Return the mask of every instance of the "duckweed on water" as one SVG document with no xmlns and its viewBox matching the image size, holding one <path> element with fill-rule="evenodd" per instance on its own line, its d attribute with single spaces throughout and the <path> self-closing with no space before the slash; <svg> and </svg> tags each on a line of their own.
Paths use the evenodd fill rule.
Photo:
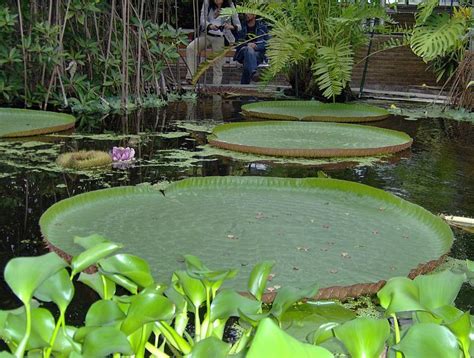
<svg viewBox="0 0 474 358">
<path fill-rule="evenodd" d="M 388 109 L 391 114 L 405 116 L 407 120 L 416 120 L 426 118 L 437 118 L 450 119 L 458 121 L 465 121 L 469 122 L 474 123 L 474 112 L 470 112 L 464 109 L 458 109 L 446 108 L 442 106 L 438 105 L 430 105 L 425 107 L 411 108 L 400 108 L 394 105 L 393 105 Z"/>
</svg>

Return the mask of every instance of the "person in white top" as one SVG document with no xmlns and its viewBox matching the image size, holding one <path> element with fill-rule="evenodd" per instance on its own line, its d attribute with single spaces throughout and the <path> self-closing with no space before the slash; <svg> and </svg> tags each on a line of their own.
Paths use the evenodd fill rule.
<svg viewBox="0 0 474 358">
<path fill-rule="evenodd" d="M 186 76 L 187 81 L 190 82 L 197 68 L 196 59 L 199 53 L 207 47 L 211 46 L 213 52 L 219 52 L 224 48 L 226 39 L 229 44 L 235 43 L 235 38 L 232 33 L 232 30 L 240 31 L 242 27 L 237 14 L 232 15 L 232 17 L 219 17 L 222 8 L 227 7 L 235 8 L 231 0 L 204 0 L 200 15 L 200 23 L 201 31 L 200 36 L 192 41 L 186 48 L 186 61 L 188 66 L 188 70 Z M 213 68 L 213 84 L 218 85 L 222 83 L 222 67 L 225 59 L 223 58 L 214 63 Z"/>
</svg>

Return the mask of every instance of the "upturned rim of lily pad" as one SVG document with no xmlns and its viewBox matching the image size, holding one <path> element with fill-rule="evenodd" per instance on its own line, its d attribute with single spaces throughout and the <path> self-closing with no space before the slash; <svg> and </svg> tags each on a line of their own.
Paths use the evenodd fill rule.
<svg viewBox="0 0 474 358">
<path fill-rule="evenodd" d="M 0 108 L 0 127 L 2 123 L 2 117 L 14 117 L 19 125 L 23 125 L 22 122 L 27 122 L 26 126 L 31 126 L 31 128 L 26 129 L 19 127 L 2 134 L 0 132 L 0 138 L 5 138 L 26 137 L 59 132 L 74 128 L 76 119 L 75 117 L 69 114 L 47 111 L 11 108 Z M 46 119 L 48 123 L 47 125 L 41 125 L 35 126 L 34 123 L 35 119 Z"/>
<path fill-rule="evenodd" d="M 245 104 L 241 107 L 243 115 L 248 118 L 257 118 L 279 120 L 290 120 L 310 121 L 333 122 L 360 123 L 378 121 L 386 118 L 391 114 L 383 108 L 361 103 L 323 103 L 318 101 L 308 100 L 278 100 L 276 101 L 264 101 Z M 310 109 L 311 113 L 305 113 Z"/>
<path fill-rule="evenodd" d="M 429 261 L 420 263 L 414 268 L 410 270 L 407 276 L 412 279 L 419 275 L 429 273 L 445 261 L 453 241 L 453 233 L 447 224 L 441 219 L 420 206 L 406 201 L 382 190 L 365 185 L 341 180 L 317 178 L 296 179 L 288 178 L 248 177 L 205 177 L 201 178 L 189 178 L 172 183 L 164 189 L 164 195 L 161 189 L 147 186 L 125 187 L 119 187 L 99 190 L 82 194 L 60 201 L 49 208 L 41 217 L 40 224 L 43 239 L 48 249 L 55 252 L 69 262 L 72 258 L 70 254 L 48 240 L 48 226 L 54 225 L 55 216 L 67 210 L 74 210 L 75 205 L 87 202 L 91 200 L 108 200 L 118 196 L 141 194 L 155 194 L 165 198 L 170 195 L 179 195 L 181 190 L 189 190 L 203 188 L 208 188 L 219 190 L 219 186 L 223 185 L 241 183 L 245 189 L 245 182 L 252 186 L 273 187 L 277 190 L 289 187 L 306 191 L 314 188 L 330 188 L 327 190 L 339 190 L 362 197 L 366 196 L 381 200 L 402 210 L 410 212 L 412 216 L 423 222 L 439 234 L 438 240 L 442 243 L 439 250 L 442 255 Z M 315 296 L 306 298 L 319 300 L 326 299 L 343 299 L 374 294 L 382 288 L 390 277 L 386 277 L 375 282 L 363 282 L 344 286 L 338 285 L 322 287 Z M 270 304 L 276 296 L 276 291 L 264 293 L 262 300 Z M 87 272 L 94 272 L 95 268 L 91 267 Z M 240 293 L 248 296 L 247 292 Z"/>
</svg>

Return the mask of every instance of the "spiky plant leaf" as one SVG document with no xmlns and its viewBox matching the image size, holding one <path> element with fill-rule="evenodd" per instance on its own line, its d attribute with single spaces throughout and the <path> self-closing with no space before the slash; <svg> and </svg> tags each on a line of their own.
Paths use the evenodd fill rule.
<svg viewBox="0 0 474 358">
<path fill-rule="evenodd" d="M 352 71 L 353 61 L 354 54 L 350 44 L 346 42 L 341 42 L 330 46 L 321 46 L 318 50 L 318 61 L 313 64 L 312 69 L 318 85 L 326 98 L 334 98 L 341 93 L 343 89 L 350 80 Z"/>
<path fill-rule="evenodd" d="M 429 17 L 423 25 L 415 28 L 411 40 L 411 47 L 414 53 L 419 56 L 422 57 L 425 62 L 432 60 L 439 56 L 443 56 L 448 54 L 458 47 L 463 38 L 466 31 L 466 22 L 464 18 L 450 18 L 448 14 L 443 14 Z"/>
<path fill-rule="evenodd" d="M 222 51 L 212 52 L 209 56 L 208 55 L 206 60 L 201 63 L 198 67 L 191 81 L 193 86 L 198 82 L 200 78 L 205 72 L 208 69 L 212 66 L 217 62 L 225 57 L 229 51 L 233 49 L 233 47 L 225 47 Z"/>
</svg>

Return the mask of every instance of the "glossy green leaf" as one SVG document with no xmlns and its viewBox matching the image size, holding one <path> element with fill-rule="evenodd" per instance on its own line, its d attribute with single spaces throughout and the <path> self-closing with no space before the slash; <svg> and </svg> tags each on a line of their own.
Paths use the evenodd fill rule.
<svg viewBox="0 0 474 358">
<path fill-rule="evenodd" d="M 67 266 L 66 262 L 54 253 L 49 253 L 44 255 L 33 257 L 20 257 L 10 260 L 5 267 L 4 274 L 5 280 L 15 294 L 24 304 L 29 303 L 36 289 L 47 279 L 63 268 Z"/>
<path fill-rule="evenodd" d="M 61 355 L 67 357 L 70 353 L 75 351 L 80 352 L 81 350 L 81 345 L 73 340 L 73 338 L 77 330 L 76 327 L 69 326 L 65 326 L 64 329 L 60 329 L 56 338 L 53 348 L 52 353 L 54 357 L 61 357 Z"/>
<path fill-rule="evenodd" d="M 194 346 L 188 358 L 207 358 L 211 357 L 216 358 L 227 358 L 231 347 L 230 345 L 215 337 L 210 337 L 200 341 Z"/>
<path fill-rule="evenodd" d="M 276 357 L 296 357 L 319 358 L 326 358 L 333 357 L 332 353 L 321 347 L 303 343 L 290 336 L 282 330 L 269 318 L 264 318 L 259 325 L 251 346 L 247 354 L 247 358 Z"/>
<path fill-rule="evenodd" d="M 88 249 L 72 259 L 71 264 L 72 271 L 71 276 L 74 276 L 78 273 L 92 265 L 94 265 L 101 259 L 115 252 L 124 246 L 114 243 L 109 243 L 107 242 L 98 244 Z"/>
<path fill-rule="evenodd" d="M 83 283 L 95 291 L 100 297 L 102 299 L 110 298 L 114 295 L 116 290 L 116 286 L 115 282 L 104 276 L 102 276 L 97 272 L 93 274 L 88 274 L 82 271 L 79 276 L 78 281 Z M 104 281 L 105 279 L 105 283 L 106 287 L 104 292 Z"/>
<path fill-rule="evenodd" d="M 446 305 L 452 305 L 459 292 L 462 285 L 466 278 L 464 274 L 458 274 L 454 273 L 449 270 L 445 270 L 438 273 L 427 275 L 417 276 L 414 281 L 415 285 L 418 287 L 419 295 L 419 300 L 422 305 L 431 310 Z"/>
<path fill-rule="evenodd" d="M 280 319 L 281 324 L 281 328 L 294 337 L 303 341 L 307 338 L 308 334 L 314 331 L 322 325 L 331 322 L 342 323 L 356 318 L 356 314 L 352 311 L 344 307 L 340 304 L 328 301 L 318 301 L 294 305 L 285 312 Z"/>
<path fill-rule="evenodd" d="M 31 333 L 26 346 L 26 350 L 47 347 L 55 326 L 55 321 L 51 313 L 47 310 L 43 308 L 33 308 L 31 311 L 31 318 L 32 324 L 31 329 Z M 26 312 L 22 312 L 21 314 L 9 314 L 4 328 L 3 333 L 9 340 L 14 342 L 17 344 L 22 340 L 25 335 L 26 323 Z"/>
<path fill-rule="evenodd" d="M 85 323 L 86 326 L 109 326 L 121 321 L 125 318 L 125 315 L 120 308 L 116 302 L 109 300 L 100 300 L 93 303 L 86 314 Z"/>
<path fill-rule="evenodd" d="M 379 357 L 385 347 L 385 343 L 390 335 L 390 326 L 387 320 L 383 319 L 363 318 L 357 318 L 334 328 L 334 333 L 337 339 L 343 343 L 352 358 Z"/>
<path fill-rule="evenodd" d="M 311 298 L 315 296 L 319 289 L 318 285 L 313 285 L 305 289 L 301 289 L 289 287 L 284 287 L 279 290 L 274 300 L 271 308 L 270 313 L 278 319 L 280 319 L 287 309 L 289 308 L 295 303 L 305 298 Z"/>
<path fill-rule="evenodd" d="M 461 353 L 458 343 L 455 336 L 448 328 L 432 323 L 420 323 L 410 327 L 400 342 L 396 345 L 392 346 L 392 348 L 403 353 L 405 357 L 419 357 L 442 358 L 459 358 Z"/>
<path fill-rule="evenodd" d="M 119 274 L 129 279 L 141 287 L 146 287 L 154 283 L 148 263 L 144 260 L 137 256 L 128 254 L 116 254 L 116 255 L 103 259 L 99 263 L 102 270 L 111 273 Z"/>
<path fill-rule="evenodd" d="M 120 353 L 126 355 L 132 355 L 133 351 L 124 333 L 118 329 L 113 327 L 102 327 L 94 329 L 85 338 L 83 346 L 83 357 L 104 357 L 116 353 Z"/>
<path fill-rule="evenodd" d="M 199 308 L 202 303 L 206 300 L 206 290 L 202 282 L 199 280 L 190 276 L 187 272 L 183 271 L 176 271 L 175 274 L 178 278 L 178 282 L 180 286 L 184 292 L 186 296 L 195 308 L 195 309 Z"/>
<path fill-rule="evenodd" d="M 381 290 L 377 294 L 380 301 L 380 304 L 386 311 L 387 316 L 393 313 L 422 310 L 423 312 L 427 308 L 418 301 L 420 300 L 418 288 L 412 280 L 404 277 L 396 277 L 389 280 Z"/>
<path fill-rule="evenodd" d="M 128 335 L 140 328 L 147 323 L 157 321 L 166 321 L 173 318 L 175 311 L 175 306 L 170 300 L 160 294 L 152 293 L 146 293 L 137 295 L 130 305 L 127 315 L 120 329 Z"/>
<path fill-rule="evenodd" d="M 109 274 L 104 272 L 100 272 L 103 274 L 112 281 L 116 284 L 126 289 L 131 293 L 136 295 L 138 291 L 138 287 L 134 282 L 127 278 L 121 275 L 115 274 Z"/>
<path fill-rule="evenodd" d="M 267 281 L 273 267 L 275 263 L 272 261 L 265 261 L 255 265 L 250 275 L 247 287 L 249 292 L 258 300 L 260 301 L 266 286 Z"/>
<path fill-rule="evenodd" d="M 80 237 L 78 236 L 74 237 L 73 241 L 75 244 L 80 246 L 86 250 L 103 243 L 110 243 L 110 240 L 107 239 L 103 236 L 96 234 L 92 234 L 92 235 Z"/>
<path fill-rule="evenodd" d="M 335 337 L 333 329 L 338 326 L 339 326 L 339 323 L 333 322 L 329 322 L 324 324 L 323 324 L 316 330 L 308 335 L 306 340 L 310 343 L 317 345 L 323 343 L 332 338 Z"/>
<path fill-rule="evenodd" d="M 230 289 L 224 289 L 218 293 L 214 299 L 211 304 L 211 322 L 217 319 L 226 320 L 232 316 L 239 316 L 239 311 L 247 312 L 245 313 L 249 314 L 254 314 L 258 313 L 261 308 L 261 303 L 253 299 L 250 299 L 241 295 L 235 291 Z"/>
<path fill-rule="evenodd" d="M 8 352 L 2 351 L 4 352 L 0 352 L 0 358 L 15 358 L 15 356 Z"/>
<path fill-rule="evenodd" d="M 462 348 L 467 355 L 469 351 L 471 344 L 470 334 L 471 332 L 471 323 L 470 316 L 469 312 L 464 312 L 452 306 L 444 306 L 432 311 L 439 317 L 441 317 L 444 325 L 449 328 L 451 332 L 455 335 L 460 343 Z"/>
<path fill-rule="evenodd" d="M 69 274 L 66 269 L 62 269 L 44 281 L 43 282 L 34 293 L 34 296 L 39 299 L 46 302 L 54 302 L 59 308 L 60 312 L 64 313 L 66 309 L 72 300 L 74 295 L 74 287 L 71 281 L 70 282 Z"/>
</svg>

